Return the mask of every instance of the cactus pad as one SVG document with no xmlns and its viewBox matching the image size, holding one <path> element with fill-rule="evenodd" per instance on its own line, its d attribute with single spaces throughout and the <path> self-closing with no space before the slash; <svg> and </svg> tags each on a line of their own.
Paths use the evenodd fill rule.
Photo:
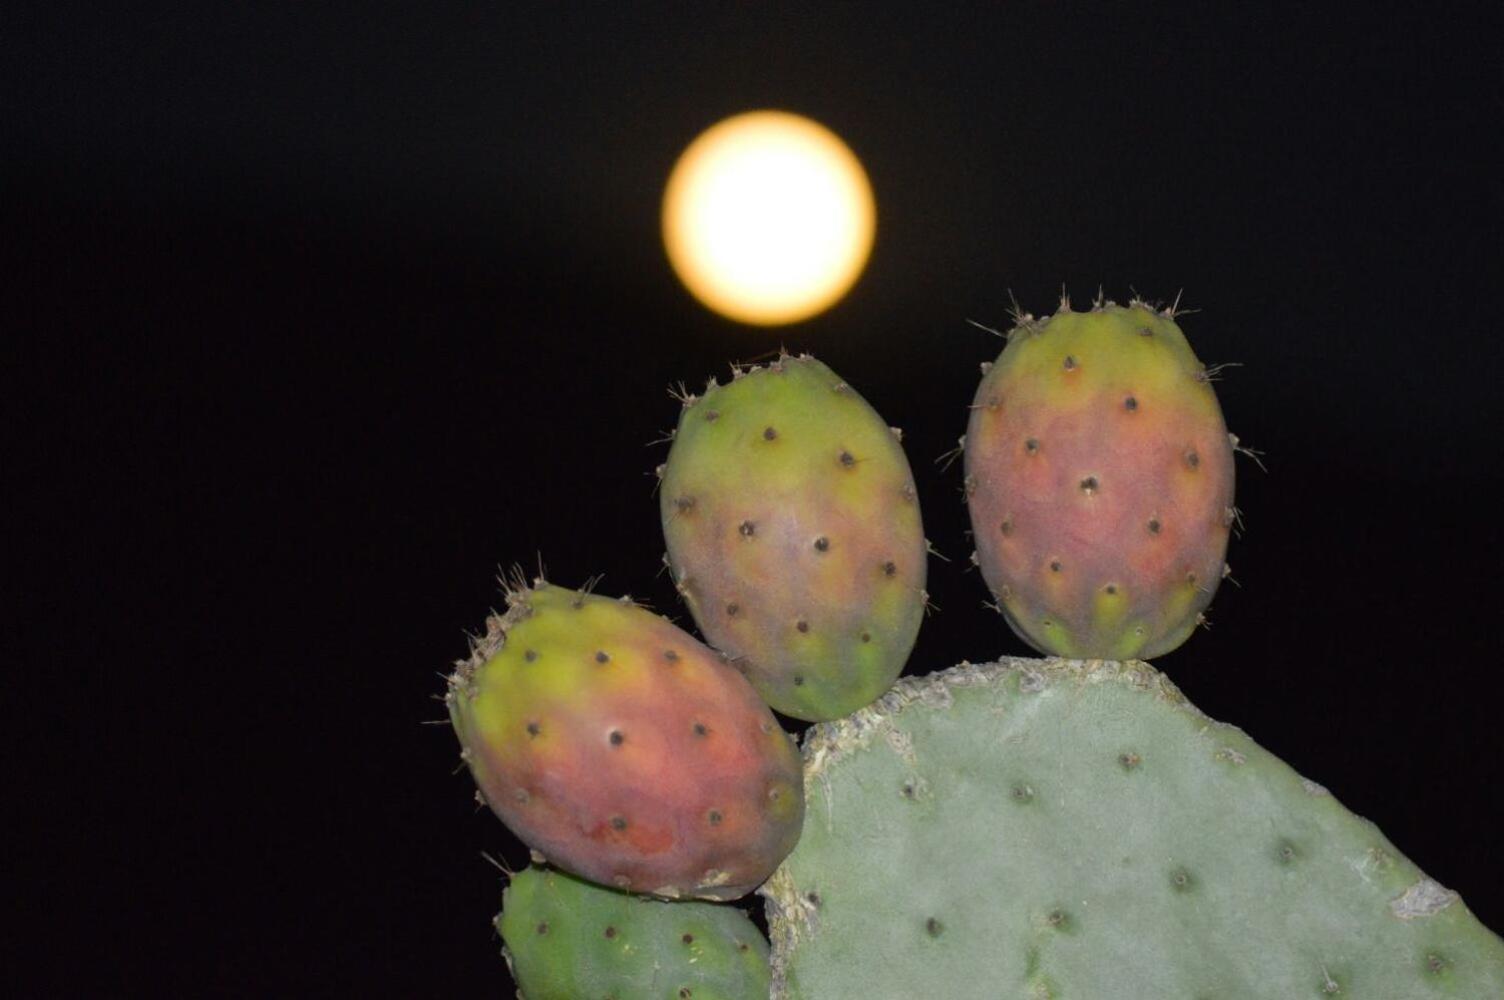
<svg viewBox="0 0 1504 1000">
<path fill-rule="evenodd" d="M 827 1000 L 903 996 L 1067 998 L 1475 998 L 1504 996 L 1504 942 L 1477 921 L 1458 896 L 1428 878 L 1372 826 L 1233 727 L 1206 719 L 1170 682 L 1144 663 L 1050 659 L 962 667 L 902 682 L 872 706 L 812 730 L 805 743 L 807 816 L 802 841 L 765 887 L 774 951 L 774 997 Z"/>
<path fill-rule="evenodd" d="M 529 868 L 516 875 L 507 889 L 495 925 L 504 938 L 507 959 L 523 1000 L 765 1000 L 769 990 L 768 944 L 746 914 L 732 906 L 692 902 L 667 902 L 639 897 L 590 884 L 553 870 Z"/>
</svg>

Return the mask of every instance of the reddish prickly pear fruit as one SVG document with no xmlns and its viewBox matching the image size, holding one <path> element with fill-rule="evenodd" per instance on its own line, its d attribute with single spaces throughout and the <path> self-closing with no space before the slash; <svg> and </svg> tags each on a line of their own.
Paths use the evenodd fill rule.
<svg viewBox="0 0 1504 1000">
<path fill-rule="evenodd" d="M 1177 648 L 1194 630 L 1226 570 L 1225 551 L 1234 517 L 1234 450 L 1207 369 L 1198 361 L 1170 311 L 1157 311 L 1136 300 L 1125 308 L 1110 303 L 1079 314 L 1064 301 L 1058 314 L 1038 322 L 1027 316 L 1009 335 L 1008 345 L 980 382 L 964 442 L 967 495 L 977 552 L 975 558 L 1008 623 L 1021 638 L 1043 653 L 1082 658 L 1150 658 Z"/>
<path fill-rule="evenodd" d="M 770 366 L 741 373 L 726 386 L 711 384 L 703 397 L 687 396 L 661 481 L 661 512 L 669 565 L 679 591 L 708 641 L 733 659 L 772 708 L 801 720 L 830 720 L 849 713 L 879 698 L 899 675 L 915 641 L 924 610 L 927 549 L 912 474 L 896 432 L 841 378 L 814 358 L 784 356 Z"/>
<path fill-rule="evenodd" d="M 467 762 L 484 800 L 521 840 L 554 864 L 587 880 L 641 893 L 667 897 L 738 898 L 762 883 L 797 843 L 804 811 L 801 764 L 796 748 L 745 678 L 713 651 L 667 620 L 630 602 L 564 589 L 539 580 L 530 588 L 517 581 L 508 588 L 508 613 L 490 618 L 487 633 L 451 678 L 446 701 Z"/>
</svg>

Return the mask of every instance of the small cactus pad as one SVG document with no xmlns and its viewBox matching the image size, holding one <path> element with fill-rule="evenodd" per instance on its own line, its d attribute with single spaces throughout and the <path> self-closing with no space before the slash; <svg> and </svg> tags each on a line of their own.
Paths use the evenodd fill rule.
<svg viewBox="0 0 1504 1000">
<path fill-rule="evenodd" d="M 813 727 L 804 744 L 808 821 L 799 845 L 765 887 L 774 953 L 774 998 L 832 1000 L 880 997 L 1157 998 L 1504 998 L 1504 943 L 1472 915 L 1459 896 L 1428 878 L 1371 825 L 1233 727 L 1207 719 L 1165 678 L 1143 662 L 1016 660 L 903 679 L 877 703 L 842 720 Z"/>
<path fill-rule="evenodd" d="M 1064 307 L 1045 321 L 1027 320 L 1010 332 L 1008 345 L 984 376 L 975 395 L 965 443 L 967 493 L 978 563 L 1008 623 L 1021 638 L 1043 653 L 1089 658 L 1152 658 L 1178 647 L 1194 630 L 1226 570 L 1225 553 L 1233 518 L 1234 450 L 1209 377 L 1171 316 L 1136 302 L 1127 307 L 1108 305 L 1081 314 Z"/>
<path fill-rule="evenodd" d="M 503 937 L 507 959 L 523 1000 L 767 1000 L 769 989 L 768 945 L 753 922 L 737 907 L 699 902 L 664 902 L 603 888 L 551 869 L 529 868 L 515 875 L 505 893 L 496 926 Z"/>
<path fill-rule="evenodd" d="M 508 593 L 509 612 L 488 622 L 488 634 L 451 677 L 446 702 L 467 763 L 486 802 L 520 839 L 560 867 L 601 884 L 668 897 L 737 898 L 761 883 L 799 837 L 803 808 L 797 750 L 749 683 L 721 657 L 667 620 L 631 603 L 538 582 L 531 588 L 516 586 Z"/>
<path fill-rule="evenodd" d="M 833 719 L 871 702 L 890 686 L 906 662 L 924 615 L 927 548 L 911 470 L 896 434 L 860 396 L 826 366 L 810 357 L 786 357 L 686 400 L 661 483 L 661 511 L 669 564 L 679 591 L 709 643 L 731 656 L 772 708 L 802 720 Z"/>
</svg>

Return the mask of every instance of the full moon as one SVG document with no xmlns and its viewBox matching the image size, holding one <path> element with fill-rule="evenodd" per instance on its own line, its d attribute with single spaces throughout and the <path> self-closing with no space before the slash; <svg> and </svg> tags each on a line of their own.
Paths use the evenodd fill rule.
<svg viewBox="0 0 1504 1000">
<path fill-rule="evenodd" d="M 671 265 L 692 294 L 712 310 L 739 322 L 769 326 L 787 324 L 813 316 L 837 302 L 859 278 L 870 254 L 875 228 L 875 200 L 861 162 L 833 132 L 809 118 L 781 111 L 753 111 L 725 119 L 698 136 L 680 156 L 667 182 L 662 211 L 663 236 Z"/>
</svg>

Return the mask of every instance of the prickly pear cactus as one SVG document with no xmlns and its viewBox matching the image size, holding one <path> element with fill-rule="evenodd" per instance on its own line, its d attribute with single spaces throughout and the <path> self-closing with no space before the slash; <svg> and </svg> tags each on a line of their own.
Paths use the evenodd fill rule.
<svg viewBox="0 0 1504 1000">
<path fill-rule="evenodd" d="M 732 657 L 771 707 L 791 717 L 807 720 L 832 719 L 873 701 L 897 678 L 915 641 L 924 610 L 927 549 L 911 470 L 894 430 L 840 377 L 812 357 L 783 357 L 768 367 L 744 372 L 726 386 L 711 385 L 702 397 L 686 397 L 667 463 L 661 468 L 661 516 L 670 567 L 679 591 L 709 643 Z"/>
<path fill-rule="evenodd" d="M 467 763 L 485 801 L 522 841 L 555 864 L 595 882 L 655 895 L 734 899 L 760 884 L 798 840 L 804 810 L 798 755 L 790 739 L 747 681 L 721 657 L 667 620 L 632 603 L 538 582 L 531 589 L 516 580 L 508 593 L 509 612 L 488 622 L 488 633 L 451 677 L 446 702 Z"/>
<path fill-rule="evenodd" d="M 1110 304 L 1079 314 L 1064 301 L 1056 315 L 1037 321 L 1027 317 L 1009 333 L 1008 345 L 979 383 L 965 439 L 966 487 L 978 563 L 1002 613 L 1018 635 L 1041 652 L 1067 656 L 1113 658 L 1156 657 L 1180 645 L 1192 633 L 1226 571 L 1225 552 L 1234 517 L 1234 450 L 1207 369 L 1198 361 L 1170 311 L 1156 311 L 1138 301 L 1125 308 Z"/>
<path fill-rule="evenodd" d="M 550 869 L 529 868 L 515 875 L 503 896 L 503 910 L 495 919 L 515 981 L 524 1000 L 767 1000 L 769 989 L 768 945 L 754 924 L 736 907 L 694 902 L 662 902 L 602 888 Z"/>
<path fill-rule="evenodd" d="M 776 998 L 983 997 L 1072 998 L 1285 998 L 1342 996 L 1404 1000 L 1504 997 L 1504 943 L 1475 919 L 1458 896 L 1425 876 L 1373 827 L 1234 728 L 1206 718 L 1146 663 L 1015 660 L 903 680 L 873 706 L 813 729 L 804 746 L 809 815 L 800 844 L 767 885 Z"/>
</svg>

